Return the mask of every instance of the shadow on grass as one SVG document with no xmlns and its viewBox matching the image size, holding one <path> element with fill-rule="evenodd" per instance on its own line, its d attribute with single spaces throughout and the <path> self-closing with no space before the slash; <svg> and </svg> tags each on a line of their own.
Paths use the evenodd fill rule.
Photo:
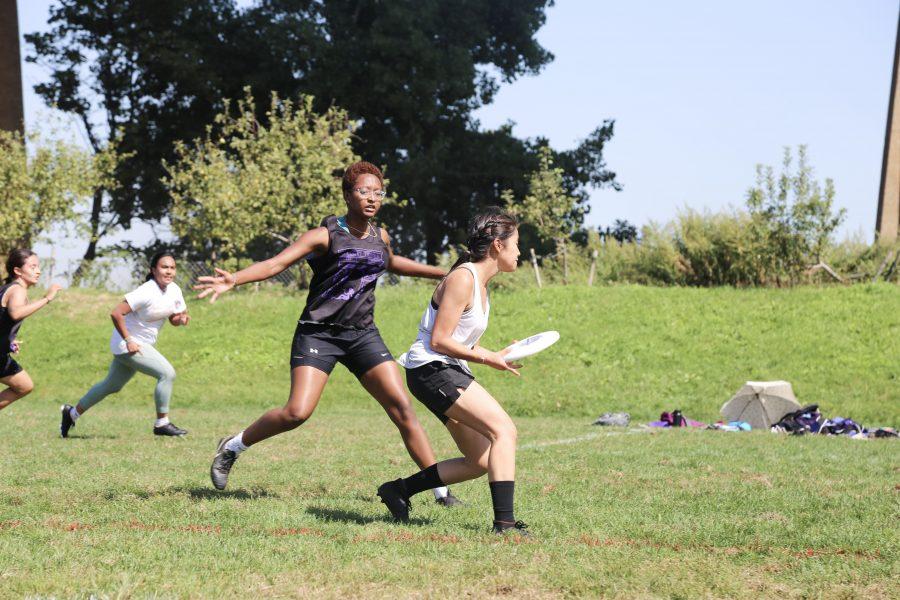
<svg viewBox="0 0 900 600">
<path fill-rule="evenodd" d="M 119 439 L 119 436 L 112 435 L 106 434 L 92 434 L 82 435 L 74 434 L 70 433 L 66 438 L 58 438 L 60 439 L 74 440 L 78 440 L 107 439 L 105 440 Z M 58 437 L 58 431 L 56 436 Z"/>
<path fill-rule="evenodd" d="M 320 507 L 309 507 L 305 511 L 319 519 L 330 521 L 338 521 L 363 525 L 380 522 L 389 523 L 397 523 L 391 516 L 386 515 L 375 517 L 365 515 L 352 511 Z M 430 524 L 430 520 L 418 518 L 411 518 L 408 523 L 412 525 L 421 525 Z"/>
<path fill-rule="evenodd" d="M 212 501 L 233 499 L 244 500 L 249 500 L 265 498 L 275 498 L 279 496 L 263 489 L 240 489 L 219 491 L 210 487 L 188 486 L 173 486 L 159 490 L 126 490 L 115 492 L 109 491 L 104 494 L 105 499 L 112 500 L 126 496 L 133 496 L 142 500 L 147 500 L 158 498 L 185 496 L 195 501 L 208 500 Z"/>
</svg>

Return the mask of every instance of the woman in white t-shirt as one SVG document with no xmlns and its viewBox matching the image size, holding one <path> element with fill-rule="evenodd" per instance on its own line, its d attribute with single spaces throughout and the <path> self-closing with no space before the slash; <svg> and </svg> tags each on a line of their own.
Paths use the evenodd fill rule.
<svg viewBox="0 0 900 600">
<path fill-rule="evenodd" d="M 157 417 L 153 431 L 154 435 L 181 436 L 188 432 L 170 422 L 168 416 L 175 371 L 166 358 L 153 347 L 166 318 L 174 326 L 187 326 L 190 320 L 181 290 L 174 282 L 176 267 L 174 258 L 171 254 L 163 252 L 153 256 L 146 282 L 125 296 L 110 314 L 114 324 L 110 345 L 113 357 L 107 377 L 92 387 L 74 407 L 67 404 L 62 407 L 60 430 L 62 437 L 66 437 L 78 418 L 87 410 L 107 396 L 117 392 L 139 371 L 158 379 L 154 394 Z"/>
</svg>

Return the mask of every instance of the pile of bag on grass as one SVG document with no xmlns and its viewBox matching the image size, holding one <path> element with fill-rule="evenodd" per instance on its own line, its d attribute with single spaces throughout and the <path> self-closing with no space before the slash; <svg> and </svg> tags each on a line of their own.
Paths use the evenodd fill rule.
<svg viewBox="0 0 900 600">
<path fill-rule="evenodd" d="M 871 437 L 882 438 L 898 437 L 898 432 L 889 426 L 870 430 L 849 418 L 837 417 L 829 419 L 823 417 L 816 403 L 801 407 L 794 394 L 790 383 L 786 381 L 756 382 L 748 381 L 736 394 L 720 408 L 724 420 L 709 424 L 686 418 L 679 409 L 662 413 L 659 420 L 648 423 L 648 427 L 663 428 L 691 427 L 727 431 L 749 431 L 753 429 L 767 429 L 775 433 L 841 435 L 862 439 Z M 603 413 L 593 425 L 614 426 L 628 426 L 630 419 L 629 413 Z"/>
<path fill-rule="evenodd" d="M 837 417 L 829 419 L 822 416 L 817 403 L 801 407 L 793 393 L 791 383 L 784 381 L 772 382 L 748 382 L 727 402 L 721 407 L 721 413 L 726 420 L 748 422 L 752 428 L 762 429 L 766 428 L 775 433 L 788 433 L 799 435 L 810 433 L 829 435 L 845 435 L 862 438 L 873 437 L 897 437 L 897 432 L 893 428 L 885 427 L 871 431 L 849 418 Z"/>
</svg>

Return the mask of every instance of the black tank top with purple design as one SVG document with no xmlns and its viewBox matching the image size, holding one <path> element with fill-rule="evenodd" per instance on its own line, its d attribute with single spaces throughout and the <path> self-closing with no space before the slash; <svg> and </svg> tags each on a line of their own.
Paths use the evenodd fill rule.
<svg viewBox="0 0 900 600">
<path fill-rule="evenodd" d="M 23 320 L 13 320 L 10 316 L 7 307 L 2 305 L 2 299 L 13 285 L 18 285 L 13 282 L 0 286 L 0 354 L 8 354 L 12 349 L 12 345 Z"/>
<path fill-rule="evenodd" d="M 382 239 L 380 228 L 370 226 L 370 235 L 361 240 L 345 229 L 347 223 L 333 215 L 323 219 L 322 226 L 327 228 L 329 236 L 329 250 L 321 256 L 309 258 L 308 262 L 314 273 L 304 310 L 301 316 L 301 322 L 321 323 L 356 329 L 367 329 L 374 325 L 375 288 L 378 277 L 386 270 L 389 256 L 388 247 Z"/>
</svg>

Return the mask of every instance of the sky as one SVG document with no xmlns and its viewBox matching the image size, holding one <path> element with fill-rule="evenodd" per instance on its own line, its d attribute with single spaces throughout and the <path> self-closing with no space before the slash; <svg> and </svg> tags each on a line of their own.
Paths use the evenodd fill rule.
<svg viewBox="0 0 900 600">
<path fill-rule="evenodd" d="M 615 119 L 615 134 L 604 153 L 608 167 L 616 173 L 623 190 L 593 190 L 587 224 L 601 227 L 621 218 L 638 225 L 669 220 L 685 209 L 717 211 L 742 206 L 748 188 L 754 184 L 756 164 L 779 165 L 784 147 L 806 144 L 817 177 L 834 179 L 837 206 L 845 208 L 848 216 L 838 236 L 861 236 L 868 241 L 873 239 L 895 42 L 900 4 L 897 0 L 778 0 L 731 1 L 707 0 L 609 2 L 593 0 L 557 0 L 537 38 L 556 58 L 541 73 L 503 85 L 494 102 L 476 112 L 483 128 L 493 128 L 511 120 L 519 137 L 545 136 L 557 150 L 572 148 L 605 119 Z M 30 88 L 47 77 L 44 68 L 23 62 L 26 126 L 30 128 L 47 119 L 47 110 Z M 20 34 L 45 29 L 51 0 L 19 0 Z M 152 236 L 148 227 L 138 226 L 110 240 L 146 241 Z M 56 251 L 77 256 L 87 241 L 68 239 Z"/>
</svg>

